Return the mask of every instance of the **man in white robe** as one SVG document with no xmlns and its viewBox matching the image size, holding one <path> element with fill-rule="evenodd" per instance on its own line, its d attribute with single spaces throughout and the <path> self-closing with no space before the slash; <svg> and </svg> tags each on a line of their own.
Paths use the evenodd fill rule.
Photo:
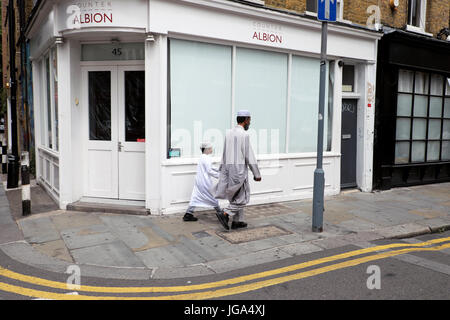
<svg viewBox="0 0 450 320">
<path fill-rule="evenodd" d="M 197 221 L 198 219 L 193 215 L 196 207 L 213 207 L 218 212 L 222 212 L 217 199 L 210 192 L 212 185 L 211 177 L 215 178 L 219 177 L 218 169 L 213 167 L 210 155 L 212 152 L 212 145 L 209 143 L 202 143 L 201 147 L 202 153 L 197 168 L 194 187 L 191 196 L 189 206 L 183 218 L 183 221 Z"/>
<path fill-rule="evenodd" d="M 230 230 L 228 225 L 229 217 L 233 217 L 233 221 L 231 227 L 233 229 L 244 228 L 248 226 L 244 221 L 244 208 L 250 199 L 250 191 L 248 179 L 248 167 L 252 171 L 255 181 L 261 181 L 261 176 L 254 153 L 250 144 L 250 139 L 247 131 L 250 125 L 251 118 L 250 113 L 246 110 L 240 110 L 237 115 L 237 120 L 238 124 L 226 134 L 222 160 L 219 170 L 219 180 L 217 184 L 213 186 L 212 192 L 217 199 L 227 199 L 229 202 L 229 207 L 225 208 L 223 213 L 217 212 L 215 213 L 225 229 Z"/>
</svg>

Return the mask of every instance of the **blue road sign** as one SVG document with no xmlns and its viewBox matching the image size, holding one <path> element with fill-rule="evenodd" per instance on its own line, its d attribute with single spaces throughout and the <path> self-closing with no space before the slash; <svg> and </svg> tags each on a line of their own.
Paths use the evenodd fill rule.
<svg viewBox="0 0 450 320">
<path fill-rule="evenodd" d="M 338 0 L 317 0 L 318 2 L 318 20 L 323 21 L 334 22 L 336 21 L 337 1 Z"/>
</svg>

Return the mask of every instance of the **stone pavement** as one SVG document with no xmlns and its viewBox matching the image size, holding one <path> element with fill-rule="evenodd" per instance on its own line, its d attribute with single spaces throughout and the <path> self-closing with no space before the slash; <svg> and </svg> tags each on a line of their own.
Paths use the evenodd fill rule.
<svg viewBox="0 0 450 320">
<path fill-rule="evenodd" d="M 195 222 L 182 222 L 182 214 L 162 216 L 143 216 L 58 210 L 39 186 L 32 186 L 32 201 L 33 214 L 25 218 L 16 213 L 21 211 L 21 202 L 16 190 L 6 191 L 2 183 L 0 189 L 0 249 L 17 261 L 50 271 L 65 272 L 68 266 L 75 264 L 79 265 L 83 276 L 124 279 L 164 279 L 216 274 L 271 262 L 299 255 L 346 245 L 360 241 L 370 241 L 378 239 L 408 237 L 450 228 L 450 183 L 394 189 L 380 192 L 364 193 L 355 190 L 344 192 L 339 195 L 325 198 L 324 226 L 322 234 L 311 232 L 312 218 L 312 200 L 306 200 L 285 202 L 247 207 L 245 211 L 248 229 L 224 231 L 212 210 L 196 212 L 199 221 Z"/>
</svg>

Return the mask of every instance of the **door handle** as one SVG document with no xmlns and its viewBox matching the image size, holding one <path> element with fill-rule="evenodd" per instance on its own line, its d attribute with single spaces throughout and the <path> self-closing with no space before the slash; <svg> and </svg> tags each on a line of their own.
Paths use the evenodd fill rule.
<svg viewBox="0 0 450 320">
<path fill-rule="evenodd" d="M 351 134 L 343 134 L 342 137 L 342 139 L 345 139 L 343 140 L 347 139 L 351 139 Z"/>
<path fill-rule="evenodd" d="M 121 142 L 119 140 L 118 145 L 118 152 L 122 152 L 122 150 L 123 146 Z"/>
</svg>

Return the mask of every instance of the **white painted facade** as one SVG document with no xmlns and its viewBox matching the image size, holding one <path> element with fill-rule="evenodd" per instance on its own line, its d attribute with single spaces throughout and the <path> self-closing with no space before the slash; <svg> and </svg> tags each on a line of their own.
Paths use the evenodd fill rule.
<svg viewBox="0 0 450 320">
<path fill-rule="evenodd" d="M 45 187 L 64 210 L 68 204 L 81 200 L 120 203 L 142 203 L 154 214 L 166 214 L 184 211 L 190 199 L 198 158 L 167 158 L 168 89 L 169 39 L 183 39 L 236 47 L 252 48 L 289 54 L 289 59 L 294 55 L 319 58 L 320 54 L 320 42 L 321 24 L 314 20 L 223 0 L 166 0 L 50 1 L 44 2 L 32 21 L 27 35 L 30 40 L 33 77 L 37 175 L 39 183 Z M 145 142 L 141 142 L 142 148 L 141 173 L 144 189 L 142 199 L 124 199 L 106 196 L 95 198 L 88 192 L 90 171 L 87 107 L 87 71 L 92 70 L 113 70 L 145 70 Z M 369 192 L 372 186 L 373 132 L 374 122 L 377 42 L 381 35 L 371 31 L 344 25 L 329 24 L 328 47 L 328 59 L 355 64 L 357 78 L 356 83 L 357 93 L 342 94 L 342 69 L 336 62 L 329 65 L 334 76 L 331 150 L 324 152 L 325 195 L 334 195 L 340 193 L 341 98 L 358 98 L 357 185 L 361 190 Z M 296 153 L 281 153 L 257 156 L 262 173 L 262 183 L 251 182 L 252 194 L 251 205 L 307 198 L 312 198 L 314 170 L 316 166 L 316 152 Z M 123 43 L 143 43 L 145 49 L 144 60 L 108 61 L 82 61 L 82 44 L 107 44 L 113 41 Z M 47 105 L 46 101 L 45 58 L 53 47 L 57 53 L 57 82 L 51 92 L 57 89 L 57 109 L 53 107 L 52 117 L 43 119 Z M 57 119 L 58 135 L 52 130 L 53 138 L 58 140 L 58 150 L 46 144 L 49 119 Z M 265 28 L 274 29 L 282 41 L 258 35 L 254 34 Z M 230 126 L 233 126 L 237 106 L 233 105 Z M 99 3 L 102 7 L 95 11 L 88 6 L 92 3 Z M 74 19 L 89 13 L 88 19 Z M 95 17 L 96 11 L 107 15 Z"/>
</svg>

